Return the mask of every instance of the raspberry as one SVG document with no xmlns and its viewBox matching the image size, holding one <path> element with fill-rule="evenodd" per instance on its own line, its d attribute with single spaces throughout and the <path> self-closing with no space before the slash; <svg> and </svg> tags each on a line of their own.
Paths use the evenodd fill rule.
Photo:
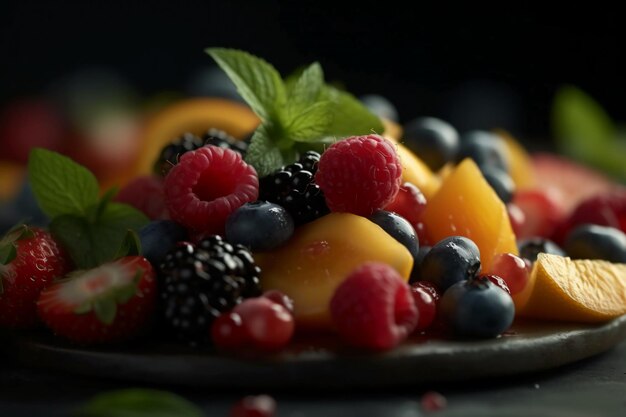
<svg viewBox="0 0 626 417">
<path fill-rule="evenodd" d="M 377 350 L 387 350 L 396 346 L 412 332 L 418 322 L 418 312 L 410 288 L 393 268 L 385 264 L 372 262 L 366 263 L 354 270 L 338 288 L 331 301 L 330 306 L 333 321 L 342 338 L 351 345 Z"/>
<path fill-rule="evenodd" d="M 142 176 L 135 179 L 121 189 L 115 199 L 116 201 L 128 204 L 139 210 L 152 220 L 162 220 L 169 219 L 169 215 L 165 203 L 164 196 L 163 183 L 161 179 L 153 176 Z"/>
<path fill-rule="evenodd" d="M 329 147 L 321 157 L 315 178 L 315 182 L 319 185 L 325 196 L 326 202 L 331 211 L 338 212 L 348 212 L 363 216 L 368 216 L 378 210 L 383 208 L 394 199 L 400 187 L 402 168 L 393 145 L 385 139 L 377 135 L 355 136 L 338 142 Z"/>
<path fill-rule="evenodd" d="M 241 155 L 234 151 L 213 146 L 206 146 L 193 151 L 188 152 L 181 156 L 179 163 L 170 170 L 164 182 L 166 205 L 172 219 L 184 225 L 193 231 L 200 234 L 223 234 L 227 217 L 238 208 L 248 202 L 255 201 L 258 196 L 258 178 L 255 169 L 243 161 Z"/>
</svg>

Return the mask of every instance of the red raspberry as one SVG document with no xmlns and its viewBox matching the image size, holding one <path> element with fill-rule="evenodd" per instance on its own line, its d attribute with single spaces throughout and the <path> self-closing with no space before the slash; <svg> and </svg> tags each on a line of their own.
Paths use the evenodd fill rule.
<svg viewBox="0 0 626 417">
<path fill-rule="evenodd" d="M 325 195 L 326 202 L 330 210 L 336 212 L 347 212 L 363 216 L 369 216 L 375 211 L 383 208 L 394 199 L 400 188 L 402 169 L 399 159 L 392 143 L 377 135 L 355 136 L 335 143 L 326 150 L 321 157 L 315 179 Z"/>
<path fill-rule="evenodd" d="M 153 176 L 142 176 L 135 179 L 122 188 L 114 200 L 116 201 L 130 205 L 144 213 L 151 220 L 164 220 L 169 219 L 169 214 L 165 203 L 164 196 L 163 183 L 161 179 Z"/>
<path fill-rule="evenodd" d="M 255 169 L 243 161 L 241 155 L 234 151 L 213 146 L 206 146 L 194 151 L 187 152 L 181 156 L 179 163 L 170 170 L 164 181 L 166 205 L 172 219 L 184 225 L 196 233 L 205 234 L 223 234 L 226 220 L 231 213 L 244 204 L 256 200 L 258 196 L 258 178 Z"/>
<path fill-rule="evenodd" d="M 395 347 L 412 332 L 418 321 L 418 312 L 410 289 L 395 269 L 386 264 L 372 262 L 364 264 L 353 271 L 337 289 L 330 303 L 330 309 L 334 324 L 344 340 L 352 345 L 377 350 L 386 350 Z"/>
</svg>

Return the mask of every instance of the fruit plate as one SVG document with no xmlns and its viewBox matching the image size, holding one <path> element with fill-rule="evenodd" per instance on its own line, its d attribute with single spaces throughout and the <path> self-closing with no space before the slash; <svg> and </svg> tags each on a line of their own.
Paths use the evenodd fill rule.
<svg viewBox="0 0 626 417">
<path fill-rule="evenodd" d="M 271 357 L 237 358 L 209 353 L 155 341 L 147 341 L 123 348 L 83 349 L 64 344 L 57 339 L 41 332 L 14 334 L 4 346 L 14 357 L 27 366 L 91 376 L 137 382 L 228 387 L 298 388 L 369 387 L 459 381 L 490 377 L 499 377 L 553 368 L 601 353 L 620 343 L 626 336 L 626 315 L 600 325 L 537 322 L 516 323 L 512 330 L 497 339 L 481 341 L 459 341 L 414 338 L 393 351 L 382 354 L 356 353 L 323 340 L 317 340 L 315 344 L 304 341 L 294 344 L 290 350 Z"/>
</svg>

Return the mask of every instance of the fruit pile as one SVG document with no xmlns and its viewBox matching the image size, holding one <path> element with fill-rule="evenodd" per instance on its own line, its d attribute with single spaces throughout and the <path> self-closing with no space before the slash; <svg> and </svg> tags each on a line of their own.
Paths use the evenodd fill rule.
<svg viewBox="0 0 626 417">
<path fill-rule="evenodd" d="M 320 65 L 314 64 L 284 81 L 271 65 L 244 52 L 210 48 L 208 52 L 235 82 L 251 109 L 241 124 L 217 125 L 203 120 L 196 107 L 179 104 L 157 115 L 146 131 L 145 149 L 131 179 L 117 193 L 114 189 L 102 193 L 93 173 L 60 154 L 39 148 L 30 152 L 29 180 L 40 207 L 49 220 L 48 229 L 18 224 L 0 242 L 0 326 L 25 329 L 42 323 L 57 335 L 83 345 L 120 342 L 149 333 L 199 347 L 211 346 L 228 352 L 275 351 L 288 347 L 296 332 L 333 332 L 350 346 L 377 351 L 392 349 L 415 333 L 470 339 L 498 337 L 509 329 L 516 317 L 601 323 L 626 313 L 626 189 L 568 160 L 546 154 L 530 157 L 518 142 L 503 132 L 472 131 L 461 135 L 448 123 L 434 118 L 418 118 L 401 129 L 388 119 L 384 122 L 350 95 L 324 83 Z"/>
</svg>

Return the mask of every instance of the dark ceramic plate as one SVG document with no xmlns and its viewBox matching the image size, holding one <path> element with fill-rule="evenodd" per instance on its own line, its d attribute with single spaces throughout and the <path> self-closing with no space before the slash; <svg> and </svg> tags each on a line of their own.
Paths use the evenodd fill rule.
<svg viewBox="0 0 626 417">
<path fill-rule="evenodd" d="M 626 337 L 626 315 L 610 322 L 595 326 L 575 324 L 535 322 L 519 323 L 503 337 L 487 341 L 411 340 L 393 351 L 382 354 L 355 353 L 320 340 L 313 344 L 305 342 L 298 343 L 289 351 L 275 356 L 242 359 L 184 348 L 159 342 L 149 342 L 113 349 L 82 349 L 67 345 L 42 332 L 12 335 L 5 347 L 23 363 L 29 366 L 98 377 L 113 378 L 127 381 L 191 385 L 242 387 L 280 387 L 284 388 L 313 387 L 366 387 L 468 380 L 476 378 L 494 377 L 549 369 L 586 358 L 610 349 Z"/>
</svg>

